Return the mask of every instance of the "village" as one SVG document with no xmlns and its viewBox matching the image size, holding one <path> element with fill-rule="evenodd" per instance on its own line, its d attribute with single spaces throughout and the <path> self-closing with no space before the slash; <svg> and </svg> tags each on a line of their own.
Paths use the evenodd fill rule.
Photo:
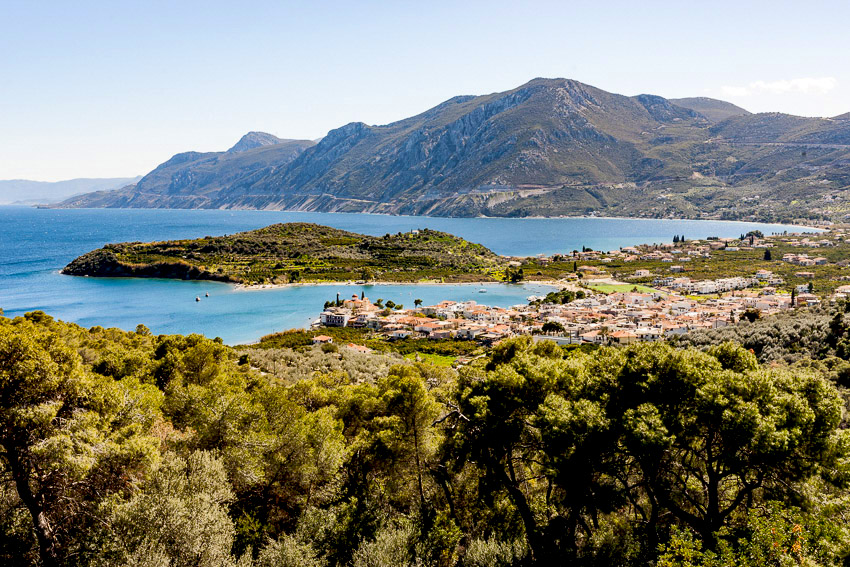
<svg viewBox="0 0 850 567">
<path fill-rule="evenodd" d="M 677 237 L 673 244 L 631 247 L 605 252 L 585 250 L 568 255 L 511 259 L 509 266 L 526 271 L 553 263 L 573 262 L 573 272 L 562 274 L 557 283 L 559 291 L 545 297 L 529 297 L 529 304 L 506 307 L 486 306 L 475 301 L 448 301 L 402 309 L 373 302 L 363 294 L 329 303 L 313 325 L 317 327 L 344 327 L 364 329 L 390 340 L 404 339 L 465 340 L 490 345 L 508 337 L 524 335 L 561 344 L 627 344 L 643 341 L 655 341 L 696 330 L 720 328 L 747 319 L 766 317 L 784 310 L 817 305 L 826 300 L 833 301 L 850 297 L 850 284 L 831 288 L 828 296 L 812 293 L 816 272 L 799 271 L 795 267 L 847 267 L 846 261 L 830 262 L 826 257 L 805 252 L 785 253 L 772 260 L 770 251 L 779 247 L 823 248 L 844 245 L 844 232 L 835 230 L 813 237 L 786 234 L 769 237 L 753 234 L 737 239 L 686 241 Z M 783 270 L 794 267 L 789 283 L 772 269 L 758 268 L 745 274 L 709 279 L 688 277 L 690 262 L 708 262 L 736 252 L 755 251 Z M 610 273 L 612 264 L 621 266 L 634 263 L 636 268 Z M 315 343 L 331 341 L 330 336 L 315 336 Z M 833 279 L 850 280 L 842 274 Z"/>
<path fill-rule="evenodd" d="M 459 302 L 445 301 L 432 305 L 400 310 L 390 310 L 377 306 L 366 297 L 355 296 L 323 311 L 318 322 L 320 326 L 361 328 L 377 332 L 389 339 L 415 338 L 473 340 L 489 345 L 511 336 L 532 335 L 537 340 L 550 340 L 560 344 L 628 344 L 640 341 L 653 341 L 699 329 L 719 328 L 734 323 L 743 317 L 768 316 L 791 307 L 792 296 L 770 292 L 738 291 L 727 296 L 699 301 L 684 295 L 664 292 L 648 293 L 634 292 L 594 293 L 565 304 L 536 303 L 505 308 L 482 305 L 474 301 Z M 820 300 L 812 294 L 801 293 L 794 298 L 797 305 L 816 305 Z M 319 335 L 315 343 L 331 338 Z"/>
</svg>

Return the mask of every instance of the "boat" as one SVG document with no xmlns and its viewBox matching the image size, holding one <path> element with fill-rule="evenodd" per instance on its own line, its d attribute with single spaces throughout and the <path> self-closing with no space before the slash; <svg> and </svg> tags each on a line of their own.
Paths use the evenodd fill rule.
<svg viewBox="0 0 850 567">
<path fill-rule="evenodd" d="M 487 293 L 487 290 L 484 288 L 480 288 L 478 291 L 478 293 Z"/>
<path fill-rule="evenodd" d="M 205 297 L 209 298 L 207 297 L 209 297 L 209 293 L 207 293 L 209 292 L 205 293 Z"/>
<path fill-rule="evenodd" d="M 196 302 L 200 302 L 201 301 L 200 297 L 196 296 L 195 300 Z"/>
</svg>

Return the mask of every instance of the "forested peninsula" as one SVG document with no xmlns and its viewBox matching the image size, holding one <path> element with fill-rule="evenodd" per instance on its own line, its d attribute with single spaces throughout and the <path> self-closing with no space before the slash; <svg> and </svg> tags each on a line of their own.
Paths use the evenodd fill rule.
<svg viewBox="0 0 850 567">
<path fill-rule="evenodd" d="M 310 223 L 285 223 L 230 235 L 202 237 L 197 239 L 142 243 L 138 242 L 111 244 L 78 257 L 61 271 L 67 275 L 109 277 L 146 277 L 220 281 L 250 285 L 345 281 L 417 282 L 425 279 L 449 282 L 496 281 L 500 267 L 499 256 L 483 246 L 443 232 L 426 229 L 375 237 Z"/>
</svg>

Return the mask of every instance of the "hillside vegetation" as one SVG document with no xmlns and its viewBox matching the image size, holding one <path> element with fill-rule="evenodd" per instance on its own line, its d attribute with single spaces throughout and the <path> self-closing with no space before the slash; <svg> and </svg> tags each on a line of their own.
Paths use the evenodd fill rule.
<svg viewBox="0 0 850 567">
<path fill-rule="evenodd" d="M 734 116 L 750 115 L 751 113 L 746 110 L 731 103 L 720 100 L 704 97 L 687 97 L 689 98 L 670 99 L 670 102 L 679 106 L 693 110 L 704 116 L 714 123 L 721 122 Z"/>
<path fill-rule="evenodd" d="M 442 279 L 448 281 L 478 281 L 494 278 L 498 267 L 498 256 L 485 247 L 448 234 L 427 229 L 418 231 L 373 237 L 310 223 L 274 224 L 261 229 L 223 236 L 163 242 L 110 244 L 77 258 L 64 268 L 64 274 L 109 277 L 152 277 L 215 280 L 247 284 L 363 280 L 413 282 L 425 279 Z"/>
<path fill-rule="evenodd" d="M 719 329 L 694 331 L 675 339 L 677 345 L 704 347 L 726 341 L 734 341 L 751 350 L 764 363 L 782 361 L 791 363 L 809 359 L 827 361 L 830 368 L 836 371 L 842 386 L 850 387 L 850 332 L 850 303 L 843 303 L 828 307 L 805 308 L 758 319 L 751 322 L 745 320 L 737 324 Z"/>
<path fill-rule="evenodd" d="M 702 352 L 655 343 L 583 352 L 523 339 L 508 341 L 461 371 L 409 361 L 391 354 L 371 355 L 311 347 L 236 350 L 201 336 L 154 336 L 141 324 L 134 332 L 64 324 L 38 312 L 0 320 L 0 563 L 30 566 L 316 567 L 602 566 L 845 565 L 850 549 L 847 432 L 841 428 L 842 401 L 816 367 L 761 366 L 750 352 L 728 342 Z"/>
</svg>

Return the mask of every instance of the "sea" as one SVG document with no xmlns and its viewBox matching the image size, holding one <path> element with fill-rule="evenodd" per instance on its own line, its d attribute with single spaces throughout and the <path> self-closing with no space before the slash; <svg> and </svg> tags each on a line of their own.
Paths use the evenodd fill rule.
<svg viewBox="0 0 850 567">
<path fill-rule="evenodd" d="M 309 285 L 262 289 L 241 289 L 225 283 L 151 279 L 78 277 L 62 275 L 59 271 L 77 256 L 108 243 L 189 238 L 236 233 L 282 222 L 311 222 L 375 236 L 426 227 L 447 232 L 484 245 L 501 255 L 518 256 L 548 255 L 582 249 L 609 250 L 637 244 L 670 242 L 677 235 L 692 239 L 738 236 L 754 229 L 769 234 L 806 230 L 788 225 L 719 221 L 601 218 L 446 218 L 332 213 L 313 213 L 270 211 L 130 209 L 42 209 L 19 206 L 0 206 L 0 307 L 9 318 L 35 310 L 87 327 L 99 325 L 130 330 L 143 323 L 156 334 L 195 333 L 222 338 L 226 344 L 250 343 L 272 332 L 304 327 L 317 318 L 327 300 L 364 293 L 373 300 L 380 298 L 411 306 L 416 298 L 428 305 L 444 300 L 467 301 L 502 307 L 525 303 L 528 296 L 545 294 L 553 288 L 537 284 L 435 285 Z"/>
</svg>

